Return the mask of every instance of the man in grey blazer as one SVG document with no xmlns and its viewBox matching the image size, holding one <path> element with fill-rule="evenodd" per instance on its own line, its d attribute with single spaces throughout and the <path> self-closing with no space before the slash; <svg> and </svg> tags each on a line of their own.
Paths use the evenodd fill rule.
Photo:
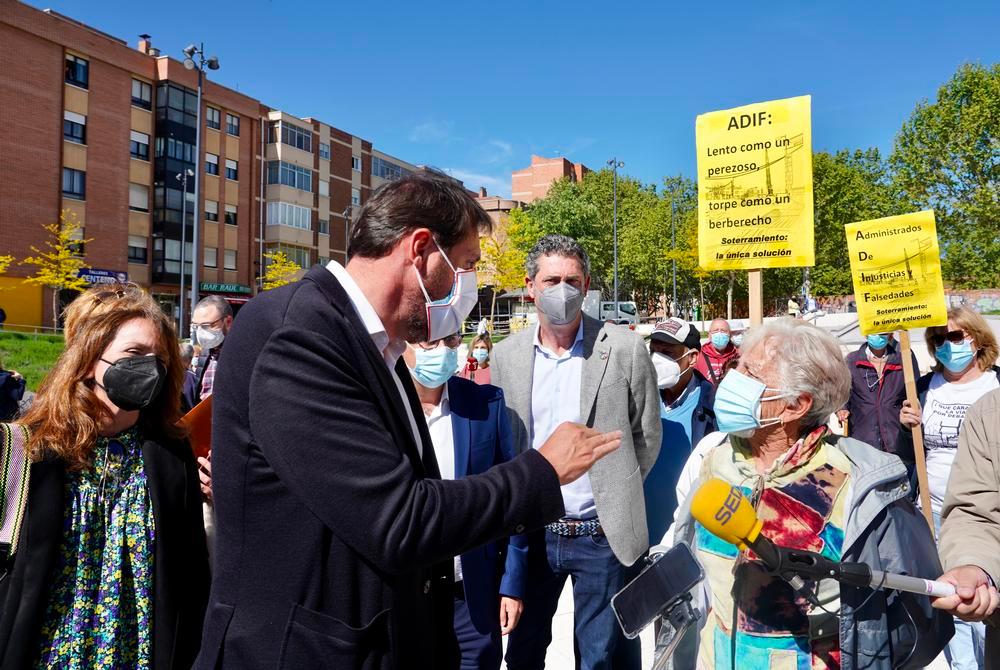
<svg viewBox="0 0 1000 670">
<path fill-rule="evenodd" d="M 621 449 L 596 464 L 586 477 L 562 488 L 566 517 L 533 534 L 528 548 L 528 571 L 523 619 L 510 637 L 506 659 L 509 670 L 542 668 L 551 636 L 551 621 L 567 576 L 573 578 L 576 644 L 582 670 L 609 667 L 622 635 L 609 604 L 612 596 L 624 585 L 628 568 L 639 560 L 649 547 L 642 482 L 655 462 L 660 448 L 661 430 L 656 373 L 641 337 L 621 326 L 606 325 L 581 313 L 581 307 L 590 283 L 588 255 L 578 242 L 563 235 L 546 235 L 528 253 L 526 287 L 538 310 L 538 325 L 513 335 L 496 345 L 492 354 L 492 382 L 505 390 L 517 450 L 537 449 L 562 421 L 579 422 L 599 430 L 622 430 Z"/>
</svg>

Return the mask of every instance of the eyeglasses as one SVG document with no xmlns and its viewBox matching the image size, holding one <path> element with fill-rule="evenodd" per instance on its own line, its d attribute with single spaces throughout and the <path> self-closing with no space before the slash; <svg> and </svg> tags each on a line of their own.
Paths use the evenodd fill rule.
<svg viewBox="0 0 1000 670">
<path fill-rule="evenodd" d="M 225 317 L 220 316 L 219 318 L 210 322 L 198 323 L 192 323 L 191 326 L 195 328 L 202 328 L 211 329 L 213 325 L 218 323 L 222 321 Z"/>
<path fill-rule="evenodd" d="M 441 343 L 450 348 L 456 348 L 461 344 L 462 340 L 461 334 L 457 333 L 446 337 L 431 341 L 419 343 L 415 346 L 425 350 L 431 350 L 437 348 Z"/>
<path fill-rule="evenodd" d="M 959 344 L 963 342 L 967 339 L 967 333 L 963 330 L 959 329 L 959 330 L 948 331 L 947 333 L 936 333 L 931 336 L 931 342 L 936 348 L 942 346 L 946 340 L 954 344 Z"/>
</svg>

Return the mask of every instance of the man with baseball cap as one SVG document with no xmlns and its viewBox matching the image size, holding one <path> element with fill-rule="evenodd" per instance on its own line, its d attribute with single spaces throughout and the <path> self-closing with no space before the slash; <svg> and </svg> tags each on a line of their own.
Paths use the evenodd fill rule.
<svg viewBox="0 0 1000 670">
<path fill-rule="evenodd" d="M 650 338 L 649 349 L 656 372 L 661 401 L 660 408 L 662 432 L 661 448 L 657 459 L 645 482 L 644 490 L 650 538 L 661 538 L 672 520 L 677 503 L 675 489 L 678 477 L 694 446 L 707 434 L 715 431 L 714 400 L 714 385 L 694 366 L 701 352 L 700 333 L 694 325 L 677 318 L 670 318 L 656 324 Z"/>
</svg>

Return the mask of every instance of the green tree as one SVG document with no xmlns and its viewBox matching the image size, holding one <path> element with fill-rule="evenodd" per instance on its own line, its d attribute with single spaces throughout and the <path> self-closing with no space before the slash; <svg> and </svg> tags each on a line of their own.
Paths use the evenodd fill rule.
<svg viewBox="0 0 1000 670">
<path fill-rule="evenodd" d="M 490 313 L 490 323 L 492 327 L 496 303 L 496 298 L 499 293 L 517 289 L 523 286 L 525 273 L 525 252 L 515 243 L 510 234 L 510 221 L 509 219 L 494 226 L 490 234 L 481 240 L 482 254 L 477 272 L 480 288 L 488 286 L 492 288 L 492 297 Z M 522 210 L 516 210 L 518 218 L 523 217 Z"/>
<path fill-rule="evenodd" d="M 12 255 L 0 255 L 0 274 L 4 274 L 9 266 L 11 265 L 14 259 Z"/>
<path fill-rule="evenodd" d="M 897 135 L 890 160 L 896 183 L 916 209 L 934 209 L 943 253 L 943 272 L 946 280 L 959 287 L 973 288 L 1000 285 L 1000 237 L 996 234 L 1000 223 L 1000 65 L 965 64 L 940 88 L 935 102 L 921 101 Z"/>
<path fill-rule="evenodd" d="M 90 267 L 83 259 L 82 248 L 92 240 L 82 238 L 81 227 L 75 214 L 69 210 L 62 210 L 59 223 L 43 225 L 44 230 L 50 235 L 45 244 L 49 249 L 43 251 L 32 245 L 31 249 L 35 255 L 21 260 L 20 265 L 34 265 L 37 269 L 33 275 L 25 278 L 26 283 L 43 286 L 52 290 L 52 304 L 53 328 L 58 329 L 60 292 L 66 290 L 81 292 L 88 287 L 87 281 L 79 276 L 79 271 Z"/>
<path fill-rule="evenodd" d="M 282 252 L 278 251 L 263 254 L 266 262 L 266 268 L 262 280 L 262 290 L 270 290 L 291 283 L 295 281 L 295 275 L 303 269 L 296 263 L 290 259 Z"/>
</svg>

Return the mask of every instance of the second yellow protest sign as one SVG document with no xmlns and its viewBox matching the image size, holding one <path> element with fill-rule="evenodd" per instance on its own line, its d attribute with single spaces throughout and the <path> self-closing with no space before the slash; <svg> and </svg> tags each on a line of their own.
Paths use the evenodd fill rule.
<svg viewBox="0 0 1000 670">
<path fill-rule="evenodd" d="M 939 248 L 933 210 L 847 224 L 845 228 L 860 327 L 863 335 L 946 324 L 947 314 L 940 265 Z"/>
<path fill-rule="evenodd" d="M 802 96 L 698 115 L 696 123 L 699 217 L 699 265 L 705 270 L 746 270 L 762 268 L 814 266 L 814 239 L 810 96 Z"/>
</svg>

